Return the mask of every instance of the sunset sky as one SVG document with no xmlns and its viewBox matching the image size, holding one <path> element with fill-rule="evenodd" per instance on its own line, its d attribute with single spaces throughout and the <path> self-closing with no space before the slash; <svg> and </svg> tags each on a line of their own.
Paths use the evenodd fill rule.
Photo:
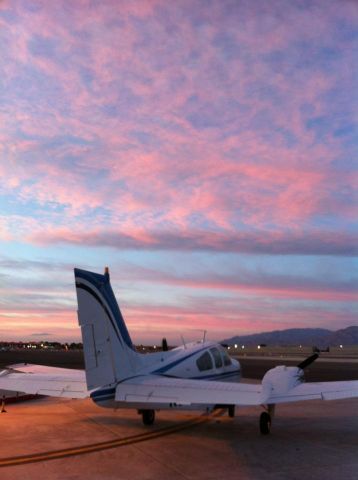
<svg viewBox="0 0 358 480">
<path fill-rule="evenodd" d="M 210 339 L 292 327 L 320 327 L 337 329 L 358 323 L 358 187 L 357 136 L 358 4 L 354 0 L 139 1 L 4 1 L 0 3 L 0 340 L 79 340 L 73 273 L 74 266 L 102 273 L 105 265 L 110 267 L 112 284 L 134 342 L 158 342 L 165 334 L 172 343 L 179 343 L 181 334 L 188 339 L 201 338 L 204 329 Z"/>
</svg>

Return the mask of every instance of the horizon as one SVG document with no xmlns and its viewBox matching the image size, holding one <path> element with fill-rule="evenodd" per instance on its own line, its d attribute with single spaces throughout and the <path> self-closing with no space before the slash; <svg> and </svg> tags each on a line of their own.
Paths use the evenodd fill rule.
<svg viewBox="0 0 358 480">
<path fill-rule="evenodd" d="M 79 337 L 76 339 L 71 338 L 63 340 L 54 337 L 47 333 L 31 334 L 31 339 L 30 337 L 18 339 L 6 339 L 0 338 L 0 344 L 7 343 L 37 344 L 44 343 L 59 343 L 62 345 L 75 343 L 82 344 L 82 340 L 80 332 L 80 327 L 78 327 Z M 257 331 L 252 333 L 238 334 L 232 333 L 228 337 L 217 339 L 210 339 L 210 335 L 205 330 L 206 339 L 214 341 L 215 340 L 220 342 L 230 340 L 236 337 L 242 337 L 288 331 L 289 330 L 323 330 L 334 333 L 352 328 L 358 328 L 358 325 L 349 325 L 345 327 L 333 330 L 323 327 L 290 327 L 286 329 L 266 330 Z M 185 342 L 199 341 L 203 338 L 199 336 L 195 337 L 192 331 L 189 341 L 184 334 L 180 334 L 177 339 L 172 341 L 171 344 L 179 345 L 183 343 L 183 337 Z M 138 345 L 155 346 L 159 347 L 163 338 L 152 337 L 152 342 L 148 343 L 139 340 L 135 342 L 133 340 L 133 344 Z M 131 337 L 131 332 L 128 333 Z"/>
<path fill-rule="evenodd" d="M 320 327 L 313 327 L 299 328 L 295 327 L 287 329 L 255 332 L 255 333 L 244 335 L 235 334 L 227 338 L 220 339 L 219 343 L 241 338 L 255 336 L 291 331 L 312 331 L 323 330 L 323 331 L 332 333 L 332 334 L 354 328 L 358 328 L 356 325 L 351 325 L 342 329 L 334 330 L 327 329 Z M 82 338 L 80 341 L 71 341 L 71 340 L 62 342 L 57 339 L 49 340 L 46 336 L 42 337 L 36 335 L 36 338 L 42 338 L 39 340 L 35 339 L 11 340 L 0 339 L 0 345 L 4 344 L 8 344 L 37 345 L 41 345 L 41 347 L 47 344 L 58 344 L 62 346 L 75 344 L 83 346 Z M 139 346 L 161 348 L 161 343 L 162 339 L 158 339 L 158 342 L 154 343 L 133 342 L 134 346 Z M 179 342 L 169 344 L 170 347 L 178 346 L 184 342 L 182 337 Z M 199 342 L 201 339 L 197 339 Z"/>
<path fill-rule="evenodd" d="M 324 328 L 335 330 L 358 324 L 358 172 L 354 98 L 358 11 L 353 2 L 335 0 L 248 2 L 184 0 L 173 5 L 161 0 L 130 2 L 115 1 L 44 4 L 19 0 L 0 4 L 1 37 L 4 47 L 0 62 L 2 72 L 0 152 L 0 339 L 43 336 L 66 342 L 80 342 L 73 274 L 74 267 L 100 272 L 109 265 L 112 286 L 134 343 L 159 343 L 164 335 L 171 342 L 187 335 L 189 340 L 202 337 L 204 329 L 211 340 L 290 328 Z"/>
</svg>

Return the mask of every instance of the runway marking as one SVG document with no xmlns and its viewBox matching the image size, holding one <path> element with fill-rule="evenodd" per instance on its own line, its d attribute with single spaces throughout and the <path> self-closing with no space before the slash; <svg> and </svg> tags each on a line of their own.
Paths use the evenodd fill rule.
<svg viewBox="0 0 358 480">
<path fill-rule="evenodd" d="M 206 423 L 213 418 L 222 415 L 225 410 L 221 408 L 210 415 L 205 414 L 201 416 L 176 425 L 161 428 L 157 430 L 122 438 L 75 447 L 31 454 L 4 458 L 0 458 L 0 467 L 7 467 L 63 458 L 101 451 L 107 449 L 115 448 L 129 445 L 145 441 L 162 437 L 195 426 Z"/>
</svg>

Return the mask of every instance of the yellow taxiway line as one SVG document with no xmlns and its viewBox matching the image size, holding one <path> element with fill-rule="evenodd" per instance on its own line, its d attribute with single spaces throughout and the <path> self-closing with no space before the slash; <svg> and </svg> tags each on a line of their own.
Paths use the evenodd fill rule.
<svg viewBox="0 0 358 480">
<path fill-rule="evenodd" d="M 6 467 L 26 464 L 50 460 L 64 458 L 78 455 L 96 452 L 107 449 L 125 446 L 161 437 L 198 425 L 208 422 L 212 418 L 223 414 L 224 410 L 220 409 L 211 415 L 204 415 L 176 425 L 165 427 L 155 430 L 123 438 L 117 438 L 112 440 L 75 447 L 31 454 L 4 458 L 0 458 L 0 467 Z"/>
</svg>

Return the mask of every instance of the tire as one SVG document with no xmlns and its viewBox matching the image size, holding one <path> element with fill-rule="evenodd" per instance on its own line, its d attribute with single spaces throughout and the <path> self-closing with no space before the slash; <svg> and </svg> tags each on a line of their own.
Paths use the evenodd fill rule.
<svg viewBox="0 0 358 480">
<path fill-rule="evenodd" d="M 146 410 L 143 410 L 142 413 L 142 420 L 144 425 L 151 425 L 154 423 L 155 419 L 155 411 L 150 409 Z"/>
<path fill-rule="evenodd" d="M 235 416 L 235 405 L 230 405 L 228 408 L 228 415 L 230 418 L 234 418 Z"/>
<path fill-rule="evenodd" d="M 270 433 L 271 425 L 271 416 L 266 412 L 262 412 L 260 416 L 260 420 L 259 422 L 260 428 L 260 432 L 262 435 L 266 435 Z"/>
</svg>

